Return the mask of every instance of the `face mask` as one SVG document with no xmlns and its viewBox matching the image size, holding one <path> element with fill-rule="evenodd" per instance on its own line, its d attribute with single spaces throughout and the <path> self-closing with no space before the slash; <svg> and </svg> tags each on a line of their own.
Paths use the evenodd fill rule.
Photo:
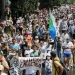
<svg viewBox="0 0 75 75">
<path fill-rule="evenodd" d="M 47 59 L 48 60 L 51 58 L 48 56 Z"/>
<path fill-rule="evenodd" d="M 69 40 L 66 40 L 67 43 L 69 43 Z"/>
</svg>

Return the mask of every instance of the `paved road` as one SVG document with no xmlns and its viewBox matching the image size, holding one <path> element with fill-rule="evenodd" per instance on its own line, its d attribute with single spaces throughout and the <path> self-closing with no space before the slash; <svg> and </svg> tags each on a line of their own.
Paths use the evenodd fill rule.
<svg viewBox="0 0 75 75">
<path fill-rule="evenodd" d="M 73 67 L 73 69 L 72 67 L 70 71 L 68 71 L 68 75 L 75 75 L 75 67 Z"/>
</svg>

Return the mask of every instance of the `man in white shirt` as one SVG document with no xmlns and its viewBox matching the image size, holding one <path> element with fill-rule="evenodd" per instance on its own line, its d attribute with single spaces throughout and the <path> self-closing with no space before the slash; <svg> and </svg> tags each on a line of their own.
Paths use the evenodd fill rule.
<svg viewBox="0 0 75 75">
<path fill-rule="evenodd" d="M 69 35 L 65 29 L 64 33 L 62 33 L 61 38 L 62 36 L 62 40 L 63 38 L 65 42 L 67 38 L 70 38 Z"/>
<path fill-rule="evenodd" d="M 70 67 L 70 63 L 71 55 L 72 55 L 71 48 L 73 45 L 73 44 L 70 40 L 69 42 L 69 37 L 68 39 L 67 37 L 66 42 L 65 41 L 62 45 L 62 47 L 64 51 L 64 62 L 67 67 L 68 70 L 70 70 L 69 65 Z"/>
<path fill-rule="evenodd" d="M 18 44 L 21 44 L 23 40 L 23 35 L 21 35 L 20 31 L 18 31 L 15 37 L 16 40 Z"/>
</svg>

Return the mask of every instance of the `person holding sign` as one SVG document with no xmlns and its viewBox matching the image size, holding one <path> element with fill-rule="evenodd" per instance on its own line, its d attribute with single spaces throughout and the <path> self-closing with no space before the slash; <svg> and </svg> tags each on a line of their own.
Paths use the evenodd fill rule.
<svg viewBox="0 0 75 75">
<path fill-rule="evenodd" d="M 33 52 L 31 52 L 30 57 L 40 57 L 41 52 L 38 50 L 38 46 L 37 45 L 33 45 Z"/>
<path fill-rule="evenodd" d="M 40 51 L 38 50 L 38 46 L 37 45 L 34 45 L 32 46 L 32 50 L 27 50 L 25 51 L 25 55 L 26 57 L 40 57 Z M 27 68 L 25 73 L 25 75 L 36 75 L 37 70 L 32 69 L 31 67 Z M 30 45 L 28 45 L 28 49 L 30 47 Z M 34 61 L 34 59 L 32 61 Z M 34 64 L 32 63 L 32 64 Z M 31 48 L 30 48 L 31 49 Z M 24 72 L 24 71 L 23 72 Z M 24 74 L 24 73 L 23 73 Z"/>
<path fill-rule="evenodd" d="M 2 73 L 2 72 L 4 68 L 8 70 L 9 72 L 9 68 L 10 69 L 6 60 L 3 55 L 3 51 L 1 49 L 0 51 L 0 65 L 1 69 L 0 67 L 0 73 Z M 3 75 L 5 75 L 4 73 Z M 1 75 L 3 74 L 0 74 Z"/>
<path fill-rule="evenodd" d="M 4 73 L 3 72 L 4 68 L 1 64 L 0 67 L 0 75 L 8 75 Z"/>
<path fill-rule="evenodd" d="M 33 45 L 32 48 L 33 48 L 33 52 L 31 52 L 30 57 L 40 57 L 41 56 L 41 52 L 42 51 L 38 50 L 38 46 L 37 45 Z M 36 73 L 39 75 L 41 75 L 41 72 L 39 71 L 40 72 L 36 71 L 34 72 Z M 40 74 L 38 74 L 38 73 L 39 73 Z M 34 75 L 35 75 L 35 74 L 34 73 Z"/>
<path fill-rule="evenodd" d="M 26 57 L 30 57 L 30 55 L 33 51 L 33 49 L 31 49 L 31 45 L 29 43 L 27 46 L 28 50 L 25 50 L 24 56 Z M 29 68 L 26 69 L 26 73 L 25 70 L 23 70 L 23 75 L 24 73 L 25 72 L 25 75 L 36 75 L 36 73 L 33 69 L 29 67 Z"/>
</svg>

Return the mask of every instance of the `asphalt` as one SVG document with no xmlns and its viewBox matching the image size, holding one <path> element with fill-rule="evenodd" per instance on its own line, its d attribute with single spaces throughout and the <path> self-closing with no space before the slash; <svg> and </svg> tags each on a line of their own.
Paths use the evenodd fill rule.
<svg viewBox="0 0 75 75">
<path fill-rule="evenodd" d="M 68 75 L 75 75 L 75 65 L 74 67 L 69 70 L 71 71 L 68 71 Z"/>
</svg>

